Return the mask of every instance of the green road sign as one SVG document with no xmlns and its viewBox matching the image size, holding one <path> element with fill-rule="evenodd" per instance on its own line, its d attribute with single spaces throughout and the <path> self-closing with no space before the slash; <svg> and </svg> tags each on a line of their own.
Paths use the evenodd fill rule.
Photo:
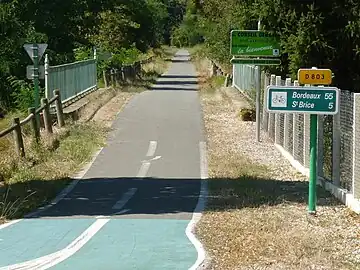
<svg viewBox="0 0 360 270">
<path fill-rule="evenodd" d="M 333 115 L 338 113 L 339 103 L 339 89 L 335 87 L 303 87 L 281 86 L 267 86 L 267 109 L 269 112 L 292 113 L 326 114 Z"/>
<path fill-rule="evenodd" d="M 277 37 L 271 34 L 267 33 L 263 31 L 253 30 L 232 30 L 231 33 L 231 55 L 244 56 L 251 56 L 258 57 L 262 56 L 271 57 L 280 57 L 280 46 L 279 41 Z"/>
<path fill-rule="evenodd" d="M 230 62 L 233 64 L 242 64 L 257 65 L 259 66 L 264 65 L 262 66 L 269 65 L 280 65 L 281 63 L 280 59 L 270 59 L 272 58 L 265 59 L 247 58 L 232 58 Z"/>
</svg>

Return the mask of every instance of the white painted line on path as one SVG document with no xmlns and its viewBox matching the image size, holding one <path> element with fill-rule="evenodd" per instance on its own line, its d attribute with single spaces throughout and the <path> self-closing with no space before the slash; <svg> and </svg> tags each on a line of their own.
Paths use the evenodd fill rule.
<svg viewBox="0 0 360 270">
<path fill-rule="evenodd" d="M 141 166 L 137 175 L 137 178 L 142 178 L 146 177 L 148 171 L 150 167 L 150 162 L 143 162 Z"/>
<path fill-rule="evenodd" d="M 193 213 L 192 218 L 188 225 L 186 229 L 186 234 L 189 239 L 197 250 L 198 256 L 196 261 L 189 270 L 196 270 L 204 262 L 206 257 L 206 253 L 203 246 L 200 241 L 196 238 L 195 233 L 195 229 L 196 225 L 200 219 L 205 208 L 208 195 L 208 184 L 207 180 L 208 176 L 208 169 L 206 151 L 206 142 L 199 142 L 200 158 L 200 169 L 201 183 L 200 192 L 197 205 Z"/>
<path fill-rule="evenodd" d="M 68 246 L 61 250 L 36 259 L 21 263 L 7 266 L 0 268 L 0 270 L 20 270 L 31 269 L 44 270 L 54 266 L 59 263 L 65 260 L 74 254 L 79 250 L 100 230 L 106 223 L 110 221 L 110 219 L 98 219 L 86 230 L 77 238 L 72 242 Z"/>
<path fill-rule="evenodd" d="M 5 223 L 1 225 L 0 226 L 0 230 L 12 225 L 19 222 L 20 221 L 22 220 L 20 219 L 16 219 L 18 220 L 13 220 L 9 222 Z"/>
<path fill-rule="evenodd" d="M 116 202 L 112 209 L 118 210 L 122 209 L 129 200 L 133 197 L 137 190 L 137 188 L 131 188 L 126 192 L 125 192 L 120 200 Z"/>
<path fill-rule="evenodd" d="M 147 157 L 151 157 L 154 156 L 157 146 L 157 142 L 155 141 L 150 141 L 148 150 L 146 155 Z"/>
</svg>

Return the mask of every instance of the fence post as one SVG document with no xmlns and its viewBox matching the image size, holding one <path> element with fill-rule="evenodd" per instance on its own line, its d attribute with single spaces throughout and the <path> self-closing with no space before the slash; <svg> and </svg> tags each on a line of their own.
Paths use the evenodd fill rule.
<svg viewBox="0 0 360 270">
<path fill-rule="evenodd" d="M 275 113 L 269 113 L 269 122 L 268 129 L 269 137 L 273 139 L 274 139 L 275 135 Z M 274 86 L 276 83 L 276 77 L 273 73 L 271 76 L 270 83 L 270 85 Z"/>
<path fill-rule="evenodd" d="M 300 144 L 298 131 L 297 129 L 299 125 L 300 121 L 299 120 L 299 114 L 295 113 L 293 115 L 293 147 L 292 152 L 294 159 L 298 160 L 299 142 Z M 298 80 L 295 80 L 294 82 L 294 86 L 299 86 L 299 84 Z"/>
<path fill-rule="evenodd" d="M 304 125 L 303 123 L 304 128 L 303 147 L 303 153 L 304 158 L 303 159 L 303 163 L 304 167 L 309 168 L 310 162 L 310 114 L 304 114 Z"/>
<path fill-rule="evenodd" d="M 318 148 L 317 159 L 317 176 L 323 178 L 324 176 L 324 116 L 322 115 L 318 115 L 318 125 L 317 123 L 318 128 L 317 133 L 318 131 L 318 145 L 317 150 Z"/>
<path fill-rule="evenodd" d="M 275 144 L 280 144 L 281 129 L 280 124 L 280 115 L 281 114 L 277 113 L 275 115 Z M 281 86 L 281 76 L 276 76 L 276 86 Z"/>
<path fill-rule="evenodd" d="M 46 53 L 44 62 L 45 74 L 45 97 L 48 98 L 49 98 L 49 69 L 49 62 L 48 53 L 47 55 Z"/>
<path fill-rule="evenodd" d="M 360 165 L 360 149 L 359 145 L 360 139 L 360 94 L 356 93 L 355 95 L 354 93 L 354 101 L 353 124 L 354 122 L 353 129 L 353 182 L 353 190 L 354 198 L 356 199 L 360 199 L 360 177 L 359 173 Z"/>
<path fill-rule="evenodd" d="M 235 87 L 235 82 L 236 70 L 235 67 L 236 69 L 235 65 L 237 64 L 233 64 L 232 67 L 232 87 Z"/>
<path fill-rule="evenodd" d="M 338 114 L 334 115 L 333 118 L 333 136 L 332 141 L 333 139 L 332 154 L 332 181 L 334 185 L 340 187 L 340 179 L 341 175 L 340 170 L 341 145 L 341 132 L 340 127 L 341 129 L 340 119 L 341 109 L 340 109 Z"/>
<path fill-rule="evenodd" d="M 18 117 L 13 119 L 14 131 L 14 138 L 16 150 L 17 154 L 21 157 L 25 157 L 25 153 L 23 140 L 21 130 L 20 120 Z"/>
<path fill-rule="evenodd" d="M 115 68 L 113 70 L 114 73 L 113 74 L 114 87 L 117 87 L 118 85 L 118 70 L 119 69 Z"/>
<path fill-rule="evenodd" d="M 108 88 L 109 86 L 108 77 L 107 79 L 108 75 L 107 77 L 107 71 L 105 70 L 103 70 L 103 78 L 105 86 L 105 88 Z"/>
<path fill-rule="evenodd" d="M 270 80 L 269 76 L 265 73 L 264 80 L 263 104 L 263 128 L 266 132 L 268 130 L 269 120 L 269 114 L 266 109 L 267 107 L 267 103 L 266 105 L 267 99 L 267 93 L 266 89 L 270 84 Z"/>
<path fill-rule="evenodd" d="M 49 134 L 53 133 L 52 127 L 51 116 L 50 116 L 48 100 L 46 98 L 42 98 L 41 102 L 44 107 L 43 114 L 45 128 L 48 134 L 49 132 Z"/>
<path fill-rule="evenodd" d="M 61 90 L 58 89 L 54 90 L 54 96 L 57 96 L 57 98 L 55 102 L 56 108 L 57 121 L 59 126 L 59 127 L 63 127 L 65 124 L 64 120 L 62 104 L 60 91 Z"/>
<path fill-rule="evenodd" d="M 290 124 L 293 117 L 292 114 L 290 114 L 286 113 L 284 116 L 284 149 L 291 153 L 292 151 L 290 148 Z M 287 86 L 291 86 L 291 78 L 286 78 L 285 85 Z"/>
<path fill-rule="evenodd" d="M 33 133 L 36 143 L 38 143 L 40 138 L 40 131 L 36 117 L 36 111 L 34 107 L 32 107 L 28 109 L 28 113 L 31 114 L 35 115 L 34 116 L 31 120 L 31 127 L 33 131 Z"/>
<path fill-rule="evenodd" d="M 115 77 L 115 73 L 114 69 L 111 69 L 110 72 L 111 80 L 111 84 L 114 88 L 116 86 Z"/>
</svg>

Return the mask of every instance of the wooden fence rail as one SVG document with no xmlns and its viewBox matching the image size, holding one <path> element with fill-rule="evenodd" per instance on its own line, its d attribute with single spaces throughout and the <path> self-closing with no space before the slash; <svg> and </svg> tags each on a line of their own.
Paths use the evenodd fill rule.
<svg viewBox="0 0 360 270">
<path fill-rule="evenodd" d="M 110 86 L 111 84 L 114 88 L 115 87 L 121 83 L 130 83 L 136 80 L 136 76 L 140 77 L 142 68 L 142 64 L 146 64 L 151 62 L 153 59 L 153 57 L 148 57 L 150 58 L 140 61 L 138 61 L 130 65 L 126 65 L 122 66 L 119 68 L 110 68 L 106 70 L 103 70 L 103 77 L 105 85 L 106 88 Z"/>
<path fill-rule="evenodd" d="M 65 125 L 62 105 L 61 98 L 59 90 L 54 90 L 54 97 L 48 101 L 45 97 L 41 101 L 41 105 L 38 109 L 32 108 L 27 109 L 29 114 L 25 119 L 21 120 L 17 117 L 13 119 L 11 127 L 8 128 L 0 132 L 0 138 L 5 136 L 13 132 L 14 139 L 15 149 L 17 153 L 20 157 L 25 157 L 25 152 L 24 143 L 22 135 L 22 126 L 30 123 L 34 139 L 38 143 L 40 140 L 40 123 L 38 120 L 42 112 L 43 116 L 45 130 L 49 134 L 53 133 L 51 116 L 50 111 L 50 105 L 54 103 L 56 108 L 57 123 L 59 127 L 63 127 Z"/>
</svg>

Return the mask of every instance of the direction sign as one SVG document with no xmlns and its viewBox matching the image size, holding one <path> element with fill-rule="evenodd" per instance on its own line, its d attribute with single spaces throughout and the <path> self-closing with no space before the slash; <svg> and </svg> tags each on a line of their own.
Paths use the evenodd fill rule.
<svg viewBox="0 0 360 270">
<path fill-rule="evenodd" d="M 333 115 L 338 113 L 339 103 L 339 89 L 335 87 L 303 87 L 281 86 L 267 86 L 267 97 L 266 104 L 268 112 L 293 113 L 300 113 L 323 114 Z"/>
<path fill-rule="evenodd" d="M 273 57 L 280 57 L 280 44 L 277 37 L 271 34 L 267 33 L 263 31 L 253 30 L 232 30 L 231 33 L 231 55 L 262 57 L 260 56 Z"/>
<path fill-rule="evenodd" d="M 281 63 L 280 59 L 270 59 L 272 58 L 265 59 L 247 58 L 232 58 L 230 62 L 233 64 L 245 64 L 262 66 L 269 65 L 280 65 Z"/>
<path fill-rule="evenodd" d="M 48 45 L 49 44 L 26 44 L 23 46 L 26 51 L 31 59 L 33 60 L 33 50 L 36 45 L 37 45 L 38 51 L 38 60 L 40 61 Z"/>
<path fill-rule="evenodd" d="M 300 84 L 323 85 L 330 85 L 332 81 L 332 71 L 329 69 L 299 69 L 298 72 L 298 80 Z"/>
<path fill-rule="evenodd" d="M 28 65 L 27 68 L 27 78 L 29 79 L 33 79 L 34 77 L 35 72 L 34 71 L 34 66 L 32 65 Z M 38 69 L 39 80 L 40 79 L 45 79 L 45 69 L 44 65 L 40 65 Z"/>
</svg>

